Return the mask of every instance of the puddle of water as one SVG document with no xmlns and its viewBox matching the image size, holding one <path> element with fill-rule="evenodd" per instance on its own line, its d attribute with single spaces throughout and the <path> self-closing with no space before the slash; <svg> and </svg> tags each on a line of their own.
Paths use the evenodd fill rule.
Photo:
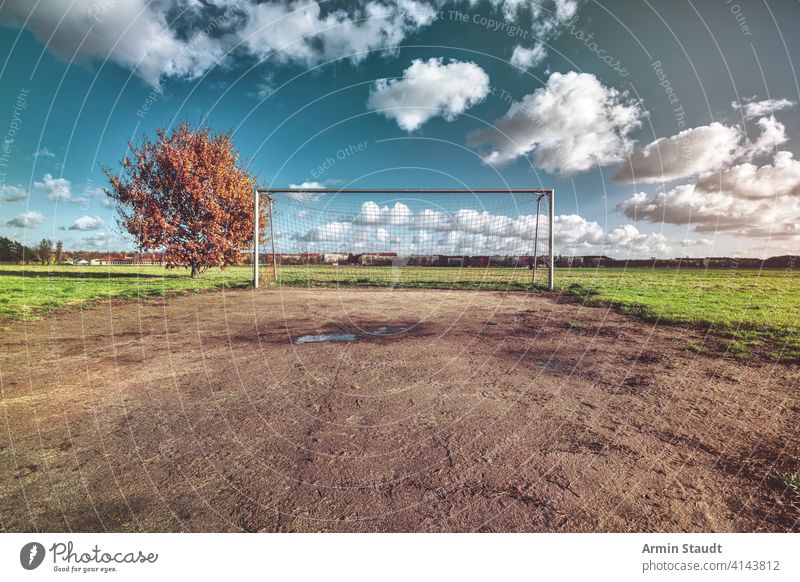
<svg viewBox="0 0 800 582">
<path fill-rule="evenodd" d="M 357 338 L 356 334 L 348 333 L 332 333 L 330 334 L 306 335 L 294 339 L 293 343 L 298 344 L 313 343 L 331 341 L 355 341 Z"/>
<path fill-rule="evenodd" d="M 354 333 L 335 333 L 311 335 L 307 335 L 298 337 L 293 340 L 294 344 L 316 343 L 330 341 L 344 341 L 348 342 L 355 341 L 361 337 L 373 335 L 376 336 L 383 336 L 403 333 L 408 331 L 412 328 L 394 327 L 381 326 L 363 332 L 358 334 Z"/>
</svg>

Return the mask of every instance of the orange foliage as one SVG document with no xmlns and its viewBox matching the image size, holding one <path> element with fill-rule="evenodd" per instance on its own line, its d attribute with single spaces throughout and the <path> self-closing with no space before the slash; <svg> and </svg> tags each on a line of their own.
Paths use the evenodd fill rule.
<svg viewBox="0 0 800 582">
<path fill-rule="evenodd" d="M 147 139 L 138 148 L 129 143 L 131 154 L 121 161 L 122 171 L 118 175 L 104 168 L 111 184 L 109 194 L 117 203 L 120 225 L 134 237 L 140 250 L 164 250 L 167 267 L 191 267 L 194 278 L 211 266 L 224 267 L 242 262 L 241 251 L 252 245 L 253 229 L 253 188 L 256 180 L 241 166 L 229 133 L 212 134 L 208 127 L 192 130 L 188 123 L 182 123 L 169 133 L 159 127 L 154 141 Z"/>
</svg>

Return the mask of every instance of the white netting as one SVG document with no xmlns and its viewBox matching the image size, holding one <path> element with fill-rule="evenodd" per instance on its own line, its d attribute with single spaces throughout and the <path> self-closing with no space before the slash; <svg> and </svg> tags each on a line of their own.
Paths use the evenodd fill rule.
<svg viewBox="0 0 800 582">
<path fill-rule="evenodd" d="M 393 286 L 400 287 L 484 288 L 529 288 L 533 282 L 546 286 L 549 282 L 550 243 L 549 196 L 532 193 L 406 193 L 282 192 L 262 196 L 261 213 L 265 239 L 260 246 L 261 280 L 271 281 L 274 271 L 279 284 Z"/>
</svg>

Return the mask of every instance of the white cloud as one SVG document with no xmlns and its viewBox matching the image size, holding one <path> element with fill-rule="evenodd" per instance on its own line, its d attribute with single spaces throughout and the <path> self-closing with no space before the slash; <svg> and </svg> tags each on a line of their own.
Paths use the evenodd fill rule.
<svg viewBox="0 0 800 582">
<path fill-rule="evenodd" d="M 171 3 L 145 0 L 127 0 L 123 2 L 99 2 L 95 0 L 75 0 L 69 3 L 51 2 L 32 3 L 27 0 L 8 0 L 0 6 L 0 19 L 7 24 L 24 25 L 57 56 L 65 60 L 75 57 L 80 61 L 107 59 L 135 72 L 150 84 L 156 85 L 162 75 L 194 78 L 206 71 L 224 54 L 225 41 L 210 36 L 201 30 L 191 32 L 188 38 L 182 40 L 175 30 L 168 25 Z M 190 8 L 184 19 L 189 20 L 197 9 Z"/>
<path fill-rule="evenodd" d="M 307 65 L 313 65 L 325 60 L 347 57 L 355 63 L 365 58 L 370 50 L 385 48 L 393 50 L 411 32 L 432 22 L 436 15 L 434 8 L 427 3 L 409 0 L 382 3 L 375 1 L 355 3 L 355 7 L 348 11 L 341 8 L 328 10 L 324 15 L 319 4 L 308 1 L 281 3 L 270 2 L 259 4 L 246 3 L 243 7 L 247 15 L 245 26 L 241 29 L 240 37 L 251 54 L 261 58 L 271 57 L 280 62 L 292 62 Z"/>
<path fill-rule="evenodd" d="M 88 231 L 99 230 L 104 228 L 105 224 L 101 217 L 84 215 L 78 218 L 70 225 L 69 230 Z"/>
<path fill-rule="evenodd" d="M 373 201 L 367 201 L 362 204 L 360 212 L 355 221 L 361 224 L 377 224 L 398 226 L 403 225 L 411 223 L 412 213 L 409 207 L 402 203 L 398 202 L 392 207 L 387 206 L 381 207 Z"/>
<path fill-rule="evenodd" d="M 51 158 L 55 159 L 56 155 L 47 148 L 43 147 L 38 150 L 32 154 L 32 158 Z"/>
<path fill-rule="evenodd" d="M 321 8 L 319 4 L 310 0 L 259 3 L 241 0 L 219 0 L 207 3 L 187 2 L 179 6 L 167 1 L 134 0 L 118 1 L 78 0 L 68 3 L 46 2 L 32 3 L 27 0 L 6 0 L 0 7 L 0 20 L 7 24 L 24 25 L 55 54 L 66 61 L 75 56 L 79 61 L 108 60 L 134 72 L 154 87 L 162 76 L 171 77 L 197 78 L 221 61 L 229 50 L 237 47 L 261 59 L 273 55 L 275 60 L 308 65 L 349 55 L 356 62 L 364 58 L 368 50 L 395 47 L 411 32 L 432 22 L 436 13 L 432 4 L 410 0 L 367 1 L 346 9 L 342 7 Z"/>
<path fill-rule="evenodd" d="M 171 2 L 166 0 L 73 0 L 69 2 L 31 2 L 27 0 L 6 0 L 0 4 L 0 23 L 26 27 L 57 56 L 65 61 L 90 62 L 107 60 L 132 71 L 153 87 L 164 77 L 195 79 L 232 56 L 243 54 L 280 63 L 310 66 L 332 59 L 347 58 L 356 64 L 374 50 L 384 55 L 397 53 L 397 48 L 411 34 L 431 24 L 447 4 L 459 9 L 463 6 L 462 0 L 355 0 L 348 2 L 315 2 L 311 0 L 220 0 Z M 512 23 L 530 19 L 533 36 L 544 41 L 557 35 L 562 25 L 577 13 L 577 0 L 491 0 L 492 12 L 503 14 L 494 18 Z"/>
<path fill-rule="evenodd" d="M 603 228 L 596 222 L 587 220 L 581 216 L 574 214 L 569 215 L 554 216 L 554 237 L 557 244 L 570 247 L 601 244 L 603 241 Z"/>
<path fill-rule="evenodd" d="M 71 201 L 72 197 L 71 192 L 71 182 L 63 178 L 54 178 L 50 173 L 45 173 L 41 181 L 34 182 L 34 187 L 46 193 L 51 201 Z"/>
<path fill-rule="evenodd" d="M 718 122 L 685 130 L 673 136 L 658 139 L 632 153 L 624 163 L 613 179 L 622 181 L 646 183 L 667 182 L 678 179 L 692 177 L 719 170 L 735 162 L 775 153 L 780 145 L 788 141 L 784 125 L 772 116 L 759 118 L 755 123 L 760 132 L 754 140 L 749 141 L 746 134 L 740 127 L 724 125 Z M 754 111 L 765 112 L 764 107 L 757 107 Z M 758 105 L 766 102 L 759 102 L 746 105 Z"/>
<path fill-rule="evenodd" d="M 680 246 L 683 247 L 706 246 L 710 246 L 714 243 L 712 240 L 705 238 L 698 239 L 684 239 L 680 242 Z"/>
<path fill-rule="evenodd" d="M 749 163 L 745 163 L 728 168 L 720 172 L 708 174 L 700 178 L 695 185 L 700 192 L 725 192 L 737 197 L 748 199 L 779 199 L 783 197 L 800 197 L 800 161 L 796 160 L 791 152 L 781 151 L 776 154 L 774 161 L 770 164 L 759 166 Z"/>
<path fill-rule="evenodd" d="M 291 200 L 301 203 L 305 203 L 317 201 L 321 198 L 321 194 L 313 192 L 295 192 L 289 193 L 282 194 Z M 324 189 L 325 187 L 322 183 L 314 181 L 306 181 L 299 184 L 290 184 L 288 188 L 299 189 L 310 189 L 308 190 Z"/>
<path fill-rule="evenodd" d="M 27 196 L 27 191 L 20 185 L 16 186 L 3 184 L 4 185 L 0 185 L 0 201 L 5 203 L 14 202 L 25 199 Z"/>
<path fill-rule="evenodd" d="M 688 129 L 668 138 L 661 138 L 632 153 L 614 177 L 615 180 L 639 182 L 643 183 L 667 181 L 694 175 L 717 169 L 734 160 L 740 154 L 739 150 L 743 136 L 739 129 L 715 122 L 709 125 Z"/>
<path fill-rule="evenodd" d="M 36 228 L 44 223 L 45 219 L 43 215 L 34 211 L 26 211 L 18 216 L 5 222 L 5 226 L 20 228 L 31 229 Z"/>
<path fill-rule="evenodd" d="M 534 249 L 535 215 L 508 216 L 470 208 L 462 208 L 449 212 L 427 209 L 414 213 L 403 203 L 381 206 L 373 201 L 367 201 L 362 206 L 358 214 L 348 217 L 344 215 L 292 235 L 291 239 L 307 244 L 307 249 L 322 252 L 345 251 L 355 252 L 372 251 L 393 251 L 401 254 L 439 254 L 514 255 L 531 254 Z M 665 256 L 671 254 L 678 241 L 670 241 L 662 233 L 644 233 L 631 224 L 619 226 L 606 233 L 598 223 L 576 214 L 554 216 L 554 236 L 557 251 L 574 254 L 601 252 L 629 256 Z M 540 216 L 540 252 L 544 253 L 546 246 L 542 241 L 547 239 L 547 217 Z"/>
<path fill-rule="evenodd" d="M 545 85 L 511 106 L 507 113 L 491 127 L 470 134 L 467 141 L 473 148 L 488 144 L 490 151 L 483 157 L 486 162 L 493 165 L 507 164 L 519 157 L 530 154 L 536 166 L 550 173 L 571 174 L 586 170 L 595 165 L 604 165 L 621 161 L 632 144 L 626 136 L 639 125 L 642 112 L 638 106 L 628 100 L 626 94 L 605 86 L 592 74 L 570 72 L 565 74 L 553 73 Z"/>
<path fill-rule="evenodd" d="M 522 69 L 530 69 L 536 66 L 542 62 L 546 56 L 546 51 L 543 45 L 538 43 L 532 48 L 526 48 L 519 45 L 515 47 L 510 60 L 511 64 Z"/>
<path fill-rule="evenodd" d="M 753 196 L 754 192 L 731 191 L 718 189 L 711 191 L 700 190 L 693 184 L 685 184 L 651 196 L 645 193 L 637 193 L 616 208 L 627 217 L 636 220 L 643 220 L 653 223 L 665 223 L 681 225 L 694 225 L 694 231 L 701 233 L 723 233 L 742 238 L 785 237 L 800 237 L 800 197 L 793 195 L 775 196 L 767 198 Z"/>
<path fill-rule="evenodd" d="M 768 100 L 754 101 L 741 105 L 735 101 L 731 104 L 734 109 L 741 109 L 745 119 L 751 119 L 773 114 L 776 111 L 794 106 L 796 103 L 787 99 L 766 99 Z"/>
<path fill-rule="evenodd" d="M 774 116 L 760 118 L 755 122 L 761 131 L 759 135 L 746 149 L 744 153 L 747 157 L 754 157 L 767 154 L 773 154 L 777 151 L 778 146 L 788 141 L 788 137 L 785 132 L 785 126 L 776 120 Z"/>
<path fill-rule="evenodd" d="M 667 238 L 662 233 L 641 233 L 638 228 L 630 224 L 626 224 L 610 229 L 605 238 L 606 247 L 604 251 L 612 253 L 623 253 L 629 255 L 644 255 L 667 256 L 672 250 Z"/>
<path fill-rule="evenodd" d="M 441 116 L 450 121 L 469 108 L 485 99 L 489 90 L 489 76 L 475 63 L 452 60 L 444 65 L 441 58 L 432 58 L 426 61 L 414 60 L 409 68 L 405 70 L 401 79 L 382 79 L 377 81 L 370 92 L 368 107 L 397 122 L 400 128 L 410 132 L 417 129 L 426 122 L 434 117 Z"/>
</svg>

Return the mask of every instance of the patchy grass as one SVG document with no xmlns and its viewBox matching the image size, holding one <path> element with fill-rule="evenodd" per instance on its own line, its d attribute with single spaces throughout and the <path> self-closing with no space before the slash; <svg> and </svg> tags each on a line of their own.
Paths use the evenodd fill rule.
<svg viewBox="0 0 800 582">
<path fill-rule="evenodd" d="M 723 348 L 732 354 L 745 354 L 759 350 L 775 360 L 792 361 L 800 360 L 800 273 L 789 271 L 666 269 L 556 269 L 556 289 L 594 305 L 611 305 L 630 315 L 658 322 L 695 325 L 720 331 L 726 342 Z M 224 271 L 211 269 L 200 279 L 192 280 L 184 269 L 169 270 L 159 267 L 51 267 L 0 265 L 0 315 L 15 318 L 35 318 L 64 306 L 78 305 L 104 298 L 140 299 L 213 289 L 248 286 L 251 276 L 249 267 L 235 267 Z M 466 268 L 283 266 L 278 269 L 280 285 L 320 287 L 339 287 L 424 288 L 525 291 L 531 288 L 532 274 L 529 269 L 493 268 Z M 271 269 L 265 267 L 261 275 L 267 287 Z"/>
<path fill-rule="evenodd" d="M 787 489 L 793 498 L 790 503 L 793 508 L 800 510 L 800 474 L 790 473 L 777 475 L 777 478 Z"/>
<path fill-rule="evenodd" d="M 135 300 L 156 297 L 170 297 L 186 293 L 222 288 L 248 286 L 251 277 L 250 271 L 242 267 L 225 270 L 209 270 L 201 279 L 191 279 L 187 269 L 166 269 L 161 267 L 115 266 L 111 267 L 33 266 L 0 265 L 0 317 L 31 320 L 39 318 L 57 309 L 88 305 L 99 300 L 110 298 Z"/>
</svg>

